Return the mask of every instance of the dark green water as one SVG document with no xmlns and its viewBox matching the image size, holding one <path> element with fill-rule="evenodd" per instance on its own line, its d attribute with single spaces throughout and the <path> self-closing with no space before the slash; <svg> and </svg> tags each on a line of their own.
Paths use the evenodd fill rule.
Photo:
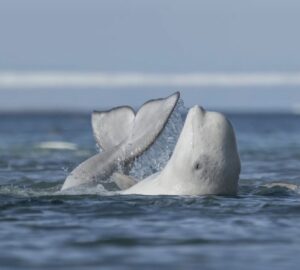
<svg viewBox="0 0 300 270">
<path fill-rule="evenodd" d="M 300 264 L 300 193 L 300 117 L 293 115 L 227 115 L 235 126 L 242 162 L 242 170 L 239 195 L 235 197 L 202 196 L 194 197 L 154 196 L 104 196 L 99 192 L 85 192 L 94 194 L 76 194 L 72 195 L 56 194 L 70 169 L 96 151 L 91 131 L 89 115 L 76 114 L 12 114 L 0 116 L 0 269 L 227 269 L 298 269 Z M 73 143 L 77 150 L 57 150 L 43 149 L 37 144 L 50 141 L 63 141 Z M 288 187 L 265 185 L 273 183 L 287 183 L 294 184 Z"/>
</svg>

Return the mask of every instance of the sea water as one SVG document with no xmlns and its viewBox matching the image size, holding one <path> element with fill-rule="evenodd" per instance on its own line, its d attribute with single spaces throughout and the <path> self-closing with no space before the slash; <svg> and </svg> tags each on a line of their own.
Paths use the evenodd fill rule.
<svg viewBox="0 0 300 270">
<path fill-rule="evenodd" d="M 97 152 L 88 114 L 9 113 L 0 115 L 0 269 L 189 269 L 300 269 L 300 116 L 289 114 L 226 114 L 235 127 L 242 165 L 242 171 L 238 196 L 121 196 L 105 194 L 105 187 L 100 184 L 93 188 L 66 193 L 58 192 L 66 176 L 79 163 Z M 178 113 L 169 124 L 157 143 L 133 164 L 130 174 L 140 179 L 164 166 L 172 151 L 184 120 L 185 112 Z"/>
</svg>

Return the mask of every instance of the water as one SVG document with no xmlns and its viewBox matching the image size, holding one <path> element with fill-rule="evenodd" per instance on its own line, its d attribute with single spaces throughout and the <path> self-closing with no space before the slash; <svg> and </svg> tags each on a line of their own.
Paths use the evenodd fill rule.
<svg viewBox="0 0 300 270">
<path fill-rule="evenodd" d="M 231 114 L 227 115 L 235 126 L 242 162 L 242 170 L 239 195 L 235 197 L 209 196 L 182 197 L 164 196 L 103 196 L 98 186 L 93 194 L 61 194 L 57 193 L 69 171 L 77 164 L 97 151 L 91 131 L 89 114 L 2 114 L 0 119 L 0 269 L 7 269 L 226 269 L 298 269 L 300 262 L 300 197 L 299 193 L 300 175 L 300 116 L 279 114 L 262 115 L 256 114 Z M 45 149 L 40 147 L 39 143 L 61 141 L 72 143 L 77 149 Z M 142 158 L 135 165 L 136 171 L 144 163 L 151 163 L 153 152 Z M 158 165 L 144 164 L 148 170 L 162 165 L 162 160 Z M 289 187 L 271 185 L 275 183 L 289 183 Z M 170 140 L 169 147 L 173 146 Z"/>
</svg>

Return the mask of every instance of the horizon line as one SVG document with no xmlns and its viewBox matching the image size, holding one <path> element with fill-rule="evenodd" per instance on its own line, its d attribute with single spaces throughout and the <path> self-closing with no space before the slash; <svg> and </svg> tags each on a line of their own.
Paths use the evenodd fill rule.
<svg viewBox="0 0 300 270">
<path fill-rule="evenodd" d="M 150 73 L 128 72 L 118 72 L 114 73 L 102 72 L 87 72 L 65 71 L 0 71 L 0 90 L 11 88 L 51 88 L 68 87 L 72 88 L 83 87 L 108 87 L 112 88 L 133 87 L 159 87 L 163 86 L 178 87 L 241 87 L 254 86 L 252 87 L 300 86 L 300 72 L 222 72 L 205 72 L 183 73 Z"/>
</svg>

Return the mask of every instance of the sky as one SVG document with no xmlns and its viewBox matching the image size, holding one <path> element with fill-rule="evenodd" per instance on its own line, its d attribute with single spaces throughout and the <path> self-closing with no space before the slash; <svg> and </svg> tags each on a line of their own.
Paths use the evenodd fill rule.
<svg viewBox="0 0 300 270">
<path fill-rule="evenodd" d="M 125 104 L 137 106 L 150 98 L 156 98 L 167 95 L 179 89 L 187 106 L 197 103 L 209 108 L 232 110 L 268 111 L 285 110 L 298 112 L 300 107 L 300 37 L 299 32 L 300 18 L 299 14 L 300 4 L 299 0 L 187 0 L 183 1 L 173 0 L 25 0 L 0 0 L 0 110 L 88 110 Z M 91 74 L 107 75 L 113 83 L 96 83 L 91 86 Z M 190 74 L 210 80 L 209 84 L 201 82 L 190 84 Z M 67 76 L 73 75 L 83 76 L 83 83 L 78 84 L 78 80 L 65 81 Z M 183 82 L 173 81 L 169 77 L 185 76 Z M 232 75 L 238 82 L 243 76 L 249 78 L 241 83 L 232 82 Z M 126 83 L 134 75 L 140 83 Z M 40 84 L 41 76 L 45 73 L 51 76 Z M 160 76 L 163 80 L 153 84 L 153 76 Z M 220 73 L 227 79 L 217 84 Z M 123 79 L 116 85 L 116 75 L 121 75 Z M 152 76 L 150 81 L 140 80 L 146 76 Z M 26 84 L 26 79 L 30 74 L 32 81 Z M 274 75 L 275 79 L 270 82 L 268 78 Z"/>
</svg>

